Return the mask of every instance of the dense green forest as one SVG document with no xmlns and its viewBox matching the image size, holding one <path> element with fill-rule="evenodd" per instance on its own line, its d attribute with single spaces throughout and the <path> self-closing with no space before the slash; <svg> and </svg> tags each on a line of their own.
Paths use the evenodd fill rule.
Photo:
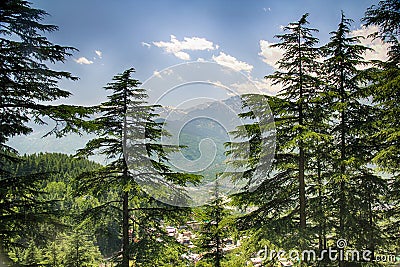
<svg viewBox="0 0 400 267">
<path fill-rule="evenodd" d="M 373 37 L 387 43 L 387 61 L 367 61 L 364 56 L 369 49 L 361 44 L 361 36 L 350 35 L 353 22 L 344 11 L 339 15 L 337 28 L 328 33 L 331 39 L 322 45 L 316 36 L 318 29 L 310 26 L 309 14 L 305 14 L 296 21 L 288 23 L 276 37 L 280 41 L 272 46 L 284 51 L 275 72 L 264 77 L 274 85 L 280 85 L 281 89 L 276 95 L 242 94 L 243 111 L 237 115 L 246 122 L 231 132 L 238 140 L 224 143 L 226 132 L 205 119 L 186 129 L 180 137 L 180 146 L 161 144 L 160 139 L 165 132 L 156 110 L 161 106 L 149 104 L 147 91 L 135 77 L 135 68 L 130 68 L 119 73 L 103 88 L 107 93 L 106 101 L 90 107 L 62 104 L 48 104 L 72 94 L 58 85 L 60 80 L 78 80 L 70 72 L 51 69 L 52 63 L 63 64 L 77 49 L 52 43 L 44 36 L 59 29 L 54 25 L 42 24 L 46 11 L 33 8 L 30 3 L 22 0 L 2 0 L 0 7 L 0 266 L 222 266 L 391 266 L 400 260 L 400 178 L 399 174 L 400 130 L 398 121 L 400 116 L 400 2 L 396 0 L 383 0 L 367 9 L 362 22 L 367 26 L 378 26 Z M 196 185 L 215 176 L 223 175 L 250 182 L 259 179 L 263 181 L 258 188 L 227 196 L 219 193 L 221 185 L 216 182 L 207 205 L 197 207 L 167 204 L 163 189 L 152 193 L 143 187 L 161 176 L 173 190 L 188 183 Z M 54 125 L 45 136 L 62 137 L 71 134 L 84 134 L 90 140 L 73 155 L 46 153 L 22 155 L 10 145 L 10 139 L 28 135 L 33 131 L 32 122 L 41 125 L 50 122 Z M 172 168 L 170 158 L 174 152 L 181 151 L 190 161 L 200 157 L 198 144 L 203 138 L 217 138 L 216 168 L 202 173 L 188 173 Z M 267 167 L 270 157 L 261 147 L 274 141 L 276 145 L 271 170 Z M 300 251 L 296 260 L 286 253 L 282 258 L 278 251 Z M 94 155 L 106 159 L 102 165 L 88 159 Z M 182 200 L 176 195 L 169 203 L 177 203 Z M 356 257 L 344 257 L 349 253 L 362 252 Z M 338 253 L 332 259 L 330 252 L 332 248 Z M 270 108 L 274 117 L 273 123 L 269 115 Z M 230 172 L 223 173 L 227 166 L 231 167 Z M 269 107 L 259 104 L 268 101 Z M 247 143 L 250 150 L 243 149 Z"/>
<path fill-rule="evenodd" d="M 83 211 L 90 207 L 94 207 L 103 201 L 101 198 L 79 197 L 74 197 L 73 179 L 83 172 L 100 168 L 99 164 L 86 160 L 79 160 L 67 155 L 54 153 L 22 156 L 20 162 L 8 165 L 5 169 L 17 177 L 28 176 L 32 178 L 36 176 L 43 177 L 35 183 L 35 189 L 39 192 L 35 197 L 42 203 L 48 203 L 49 210 L 53 211 L 51 223 L 45 223 L 36 228 L 32 229 L 24 236 L 14 236 L 12 242 L 23 246 L 15 246 L 10 253 L 11 259 L 23 265 L 38 264 L 44 264 L 58 266 L 63 262 L 67 265 L 80 260 L 76 258 L 75 245 L 79 245 L 79 257 L 82 261 L 86 261 L 87 265 L 80 266 L 93 266 L 101 260 L 100 250 L 105 254 L 109 253 L 118 247 L 119 240 L 114 240 L 114 244 L 108 244 L 113 241 L 103 239 L 105 243 L 101 241 L 102 236 L 98 236 L 99 242 L 95 241 L 96 231 L 98 235 L 99 227 L 84 227 L 77 221 Z M 25 218 L 29 224 L 29 217 Z M 108 224 L 111 229 L 112 224 Z"/>
</svg>

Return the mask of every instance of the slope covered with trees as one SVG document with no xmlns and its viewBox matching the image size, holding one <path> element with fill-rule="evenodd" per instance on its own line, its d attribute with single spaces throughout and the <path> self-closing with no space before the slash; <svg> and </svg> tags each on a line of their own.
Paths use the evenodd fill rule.
<svg viewBox="0 0 400 267">
<path fill-rule="evenodd" d="M 30 233 L 23 236 L 17 234 L 12 241 L 20 245 L 11 247 L 9 253 L 13 261 L 29 266 L 36 264 L 59 266 L 77 266 L 97 266 L 103 260 L 99 250 L 107 251 L 109 243 L 102 243 L 105 233 L 100 231 L 100 227 L 89 224 L 82 224 L 79 219 L 80 215 L 83 211 L 101 201 L 101 199 L 92 199 L 85 197 L 75 197 L 73 180 L 81 173 L 99 168 L 99 164 L 87 160 L 77 159 L 64 154 L 54 153 L 47 153 L 43 154 L 35 154 L 22 156 L 20 162 L 13 164 L 7 165 L 5 169 L 17 177 L 29 175 L 34 177 L 38 176 L 42 178 L 35 188 L 38 193 L 32 196 L 42 203 L 48 203 L 55 214 L 52 222 L 38 221 L 38 230 L 26 229 Z M 26 217 L 26 224 L 33 226 L 30 218 Z M 38 214 L 45 217 L 45 214 Z"/>
</svg>

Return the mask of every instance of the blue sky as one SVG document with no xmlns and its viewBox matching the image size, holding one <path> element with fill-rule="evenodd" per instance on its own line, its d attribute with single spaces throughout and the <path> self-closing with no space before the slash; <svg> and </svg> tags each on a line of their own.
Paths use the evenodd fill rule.
<svg viewBox="0 0 400 267">
<path fill-rule="evenodd" d="M 361 29 L 360 20 L 367 8 L 378 1 L 365 0 L 289 1 L 245 0 L 160 1 L 143 1 L 121 0 L 115 1 L 83 0 L 52 0 L 44 1 L 34 0 L 32 6 L 46 10 L 50 15 L 44 22 L 59 25 L 60 31 L 48 35 L 49 39 L 56 43 L 75 47 L 79 50 L 64 64 L 57 64 L 56 68 L 70 71 L 81 79 L 77 82 L 61 82 L 62 86 L 74 94 L 71 98 L 61 102 L 88 105 L 92 105 L 104 101 L 106 93 L 102 88 L 116 74 L 130 67 L 134 67 L 137 71 L 135 77 L 141 81 L 145 81 L 152 75 L 165 68 L 179 63 L 202 60 L 215 62 L 235 68 L 256 81 L 263 92 L 272 93 L 277 90 L 263 80 L 264 76 L 274 71 L 274 62 L 279 56 L 279 51 L 269 49 L 268 45 L 277 41 L 273 36 L 282 33 L 281 26 L 297 20 L 306 12 L 310 13 L 309 19 L 311 27 L 319 28 L 318 36 L 323 45 L 329 38 L 329 32 L 335 30 L 339 22 L 341 9 L 350 18 L 354 19 L 353 28 L 358 34 L 365 34 L 369 31 Z M 365 44 L 380 49 L 381 45 L 366 39 Z M 383 50 L 377 52 L 376 57 L 382 57 Z"/>
</svg>

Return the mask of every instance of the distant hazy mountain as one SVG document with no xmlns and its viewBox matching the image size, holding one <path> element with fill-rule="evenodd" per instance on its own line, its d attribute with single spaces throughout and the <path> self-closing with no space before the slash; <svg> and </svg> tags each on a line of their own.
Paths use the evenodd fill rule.
<svg viewBox="0 0 400 267">
<path fill-rule="evenodd" d="M 225 160 L 223 144 L 229 140 L 228 132 L 234 129 L 238 122 L 237 115 L 240 111 L 241 103 L 239 97 L 235 97 L 222 101 L 206 102 L 188 109 L 177 109 L 169 107 L 163 107 L 157 110 L 162 120 L 165 121 L 165 128 L 171 133 L 177 136 L 180 145 L 187 146 L 181 151 L 186 161 L 181 160 L 181 163 L 189 164 L 188 169 L 192 161 L 195 165 L 195 160 L 201 157 L 199 146 L 202 140 L 207 140 L 201 147 L 203 152 L 203 156 L 210 160 L 211 156 L 213 161 L 211 165 L 201 173 L 209 177 L 214 176 L 216 172 L 223 171 L 223 161 Z M 40 152 L 58 152 L 68 154 L 74 154 L 76 150 L 83 147 L 92 137 L 86 134 L 81 136 L 74 134 L 61 138 L 57 138 L 53 136 L 42 137 L 51 130 L 51 125 L 31 125 L 34 130 L 32 134 L 25 136 L 18 136 L 11 139 L 8 143 L 12 147 L 17 149 L 21 154 L 30 154 Z M 179 160 L 178 155 L 172 155 L 172 163 Z M 102 163 L 102 159 L 99 157 L 92 159 Z M 213 141 L 215 146 L 211 145 Z"/>
<path fill-rule="evenodd" d="M 51 125 L 40 125 L 33 124 L 29 125 L 33 128 L 33 133 L 27 135 L 17 136 L 11 139 L 8 143 L 9 145 L 18 150 L 20 154 L 31 154 L 39 152 L 58 152 L 67 154 L 71 154 L 75 153 L 77 148 L 82 148 L 85 144 L 91 137 L 86 134 L 80 136 L 76 134 L 71 134 L 62 138 L 57 138 L 53 135 L 45 137 L 44 136 L 52 129 Z"/>
<path fill-rule="evenodd" d="M 182 156 L 179 152 L 171 156 L 171 164 L 177 167 L 177 169 L 182 169 L 206 176 L 206 180 L 214 178 L 216 173 L 224 171 L 225 152 L 224 143 L 230 140 L 229 132 L 233 130 L 241 123 L 237 115 L 241 112 L 241 101 L 239 97 L 233 97 L 222 101 L 215 101 L 203 103 L 187 109 L 179 109 L 167 107 L 162 107 L 158 113 L 165 123 L 164 128 L 173 135 L 166 143 L 178 144 L 186 147 L 182 149 Z M 199 169 L 204 169 L 201 171 L 195 171 Z"/>
</svg>

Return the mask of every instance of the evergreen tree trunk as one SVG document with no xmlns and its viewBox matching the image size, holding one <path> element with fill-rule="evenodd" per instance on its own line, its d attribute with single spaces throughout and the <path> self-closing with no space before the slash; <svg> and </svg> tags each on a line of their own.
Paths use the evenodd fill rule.
<svg viewBox="0 0 400 267">
<path fill-rule="evenodd" d="M 122 267 L 129 267 L 129 197 L 128 192 L 124 187 L 123 196 L 123 205 L 122 209 L 123 213 L 123 221 L 122 226 L 123 240 L 122 257 L 123 255 L 122 263 Z M 126 117 L 128 105 L 128 101 L 127 92 L 128 89 L 126 86 L 123 90 L 123 110 L 124 114 L 123 123 L 122 144 L 124 149 L 126 148 L 127 140 L 127 121 Z M 123 165 L 123 177 L 124 185 L 126 186 L 128 182 L 129 177 L 128 176 L 128 168 L 125 156 L 123 156 L 124 160 Z M 129 77 L 126 78 L 125 82 L 127 86 Z"/>
<path fill-rule="evenodd" d="M 373 201 L 371 196 L 372 194 L 371 186 L 368 182 L 367 186 L 368 194 L 369 195 L 368 200 L 368 219 L 370 230 L 370 236 L 372 237 L 369 245 L 369 249 L 371 252 L 371 260 L 374 261 L 375 259 L 375 244 L 374 217 L 373 213 L 372 204 Z"/>
<path fill-rule="evenodd" d="M 304 171 L 305 171 L 305 157 L 303 143 L 304 142 L 300 141 L 299 146 L 299 193 L 300 215 L 300 227 L 303 231 L 306 227 L 306 202 L 305 204 L 306 199 Z M 300 88 L 299 89 L 300 96 L 299 97 L 299 124 L 302 128 L 303 124 L 303 81 L 302 56 L 301 37 L 301 33 L 299 33 L 298 38 L 299 65 L 299 80 L 300 78 L 299 84 Z M 300 128 L 301 133 L 303 130 Z"/>
<path fill-rule="evenodd" d="M 221 262 L 220 264 L 221 258 L 221 242 L 220 238 L 221 238 L 218 232 L 217 231 L 216 242 L 216 250 L 215 267 L 221 267 Z M 216 228 L 219 229 L 219 222 L 221 219 L 219 215 L 220 215 L 218 210 L 216 224 Z"/>
<path fill-rule="evenodd" d="M 300 207 L 300 227 L 303 231 L 306 227 L 306 205 L 305 190 L 304 169 L 304 160 L 305 162 L 304 154 L 304 150 L 301 146 L 300 148 L 299 159 L 299 191 L 300 197 L 299 195 Z"/>
<path fill-rule="evenodd" d="M 324 194 L 323 195 L 323 191 L 322 186 L 323 186 L 322 179 L 322 170 L 321 161 L 318 157 L 317 162 L 317 173 L 318 197 L 319 215 L 321 220 L 319 223 L 319 237 L 318 241 L 319 245 L 319 250 L 321 251 L 326 248 L 326 233 L 325 231 L 326 227 L 326 223 L 324 213 L 325 209 L 324 206 L 324 202 L 322 198 Z"/>
<path fill-rule="evenodd" d="M 346 152 L 345 154 L 346 144 L 346 134 L 345 130 L 346 124 L 344 107 L 342 106 L 340 128 L 340 149 L 341 157 L 340 155 L 341 160 L 340 165 L 340 174 L 341 178 L 340 183 L 340 197 L 339 202 L 340 200 L 339 215 L 339 233 L 341 238 L 345 238 L 344 231 L 344 222 L 346 205 L 345 202 L 345 171 L 346 171 L 344 162 L 346 158 Z M 342 68 L 340 78 L 340 100 L 343 106 L 345 102 L 344 77 L 343 69 Z M 343 262 L 339 257 L 339 267 L 345 266 Z M 344 249 L 339 249 L 342 250 Z"/>
<path fill-rule="evenodd" d="M 129 200 L 128 196 L 128 192 L 124 192 L 123 195 L 123 223 L 122 228 L 123 235 L 122 240 L 123 238 L 122 257 L 122 267 L 129 267 L 129 211 L 128 200 Z"/>
<path fill-rule="evenodd" d="M 75 267 L 80 267 L 79 252 L 79 241 L 80 240 L 76 239 L 75 248 L 76 255 L 74 256 L 76 256 L 75 263 Z"/>
</svg>

